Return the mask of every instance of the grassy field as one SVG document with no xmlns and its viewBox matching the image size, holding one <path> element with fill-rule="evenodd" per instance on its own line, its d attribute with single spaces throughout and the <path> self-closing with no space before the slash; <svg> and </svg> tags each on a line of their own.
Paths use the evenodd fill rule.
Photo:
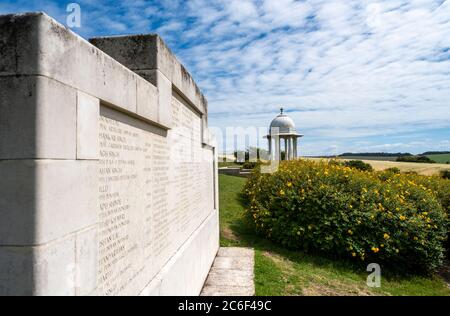
<svg viewBox="0 0 450 316">
<path fill-rule="evenodd" d="M 436 154 L 434 155 L 427 155 L 427 157 L 433 160 L 438 163 L 445 164 L 446 162 L 450 162 L 450 154 Z"/>
<path fill-rule="evenodd" d="M 398 157 L 394 156 L 393 157 L 371 156 L 339 156 L 338 160 L 339 159 L 348 160 L 359 160 L 380 161 L 391 161 L 395 162 Z M 426 158 L 427 157 L 436 162 L 436 163 L 445 164 L 450 161 L 450 154 L 434 154 L 432 155 L 426 155 Z"/>
<path fill-rule="evenodd" d="M 439 174 L 443 170 L 450 170 L 450 165 L 446 164 L 437 164 L 421 163 L 401 162 L 391 161 L 369 160 L 363 160 L 363 161 L 372 165 L 375 170 L 384 170 L 388 168 L 395 167 L 399 168 L 403 172 L 408 172 L 412 171 L 422 175 L 435 175 Z M 321 158 L 305 158 L 316 161 L 323 160 L 328 160 Z M 341 159 L 344 160 L 356 160 L 354 159 Z"/>
<path fill-rule="evenodd" d="M 427 278 L 418 276 L 403 278 L 382 275 L 382 281 L 381 288 L 371 288 L 366 285 L 367 272 L 363 269 L 345 261 L 336 261 L 318 256 L 309 255 L 298 251 L 293 251 L 282 248 L 256 235 L 251 227 L 247 222 L 244 215 L 244 202 L 240 193 L 246 180 L 242 178 L 224 175 L 219 175 L 220 196 L 221 246 L 251 247 L 255 249 L 255 276 L 256 294 L 263 296 L 298 295 L 450 295 L 450 292 L 443 280 L 436 276 Z"/>
<path fill-rule="evenodd" d="M 339 159 L 354 160 L 368 160 L 387 161 L 396 161 L 397 157 L 396 156 L 392 157 L 371 156 L 339 156 Z"/>
</svg>

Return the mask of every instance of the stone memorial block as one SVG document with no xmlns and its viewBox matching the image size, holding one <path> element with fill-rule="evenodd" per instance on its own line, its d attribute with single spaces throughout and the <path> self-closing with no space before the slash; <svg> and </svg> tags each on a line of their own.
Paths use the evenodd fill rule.
<svg viewBox="0 0 450 316">
<path fill-rule="evenodd" d="M 207 119 L 207 103 L 192 78 L 157 35 L 130 36 L 92 39 L 94 46 L 43 13 L 0 16 L 0 159 L 0 275 L 0 295 L 199 295 L 219 246 L 217 183 L 217 157 L 213 140 L 204 137 Z"/>
</svg>

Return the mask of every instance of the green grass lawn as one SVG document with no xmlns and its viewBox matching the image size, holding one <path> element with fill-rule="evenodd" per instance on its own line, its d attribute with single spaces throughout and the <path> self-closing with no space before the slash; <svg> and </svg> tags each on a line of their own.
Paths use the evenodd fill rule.
<svg viewBox="0 0 450 316">
<path fill-rule="evenodd" d="M 220 196 L 221 246 L 250 247 L 255 248 L 255 276 L 256 294 L 264 296 L 299 295 L 450 295 L 450 291 L 440 277 L 422 277 L 418 276 L 410 277 L 387 277 L 382 275 L 382 281 L 381 288 L 371 288 L 366 285 L 367 271 L 348 262 L 331 260 L 320 256 L 309 255 L 298 251 L 288 250 L 278 246 L 256 235 L 250 224 L 246 220 L 244 214 L 244 202 L 240 193 L 246 179 L 238 177 L 223 175 L 219 175 Z"/>
<path fill-rule="evenodd" d="M 450 154 L 436 154 L 434 155 L 427 155 L 427 157 L 438 163 L 445 163 L 450 162 Z"/>
</svg>

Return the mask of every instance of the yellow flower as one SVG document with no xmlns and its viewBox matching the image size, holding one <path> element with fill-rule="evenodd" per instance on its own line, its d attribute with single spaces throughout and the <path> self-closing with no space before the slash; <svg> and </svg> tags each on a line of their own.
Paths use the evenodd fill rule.
<svg viewBox="0 0 450 316">
<path fill-rule="evenodd" d="M 284 196 L 285 194 L 284 190 L 280 190 L 279 193 L 280 196 Z"/>
<path fill-rule="evenodd" d="M 383 236 L 385 240 L 388 240 L 390 238 L 389 234 L 385 233 L 384 236 Z"/>
<path fill-rule="evenodd" d="M 292 187 L 292 183 L 290 182 L 288 182 L 287 185 L 288 187 Z"/>
<path fill-rule="evenodd" d="M 379 248 L 375 247 L 372 247 L 371 250 L 375 253 L 379 252 Z"/>
<path fill-rule="evenodd" d="M 352 252 L 352 257 L 356 257 L 357 254 L 354 252 Z"/>
<path fill-rule="evenodd" d="M 352 230 L 348 230 L 348 234 L 353 235 L 353 231 Z"/>
<path fill-rule="evenodd" d="M 402 215 L 398 218 L 402 221 L 403 221 L 407 218 L 406 217 Z"/>
</svg>

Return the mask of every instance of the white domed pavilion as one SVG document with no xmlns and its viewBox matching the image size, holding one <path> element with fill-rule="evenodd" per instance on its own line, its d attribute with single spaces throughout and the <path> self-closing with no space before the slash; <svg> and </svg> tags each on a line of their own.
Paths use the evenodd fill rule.
<svg viewBox="0 0 450 316">
<path fill-rule="evenodd" d="M 272 160 L 282 160 L 281 153 L 284 144 L 285 160 L 292 160 L 298 158 L 297 146 L 297 142 L 298 138 L 302 137 L 303 135 L 297 133 L 294 121 L 288 116 L 284 112 L 283 108 L 280 109 L 280 114 L 273 119 L 270 125 L 269 130 L 269 135 L 265 136 L 268 140 L 269 154 Z"/>
</svg>

